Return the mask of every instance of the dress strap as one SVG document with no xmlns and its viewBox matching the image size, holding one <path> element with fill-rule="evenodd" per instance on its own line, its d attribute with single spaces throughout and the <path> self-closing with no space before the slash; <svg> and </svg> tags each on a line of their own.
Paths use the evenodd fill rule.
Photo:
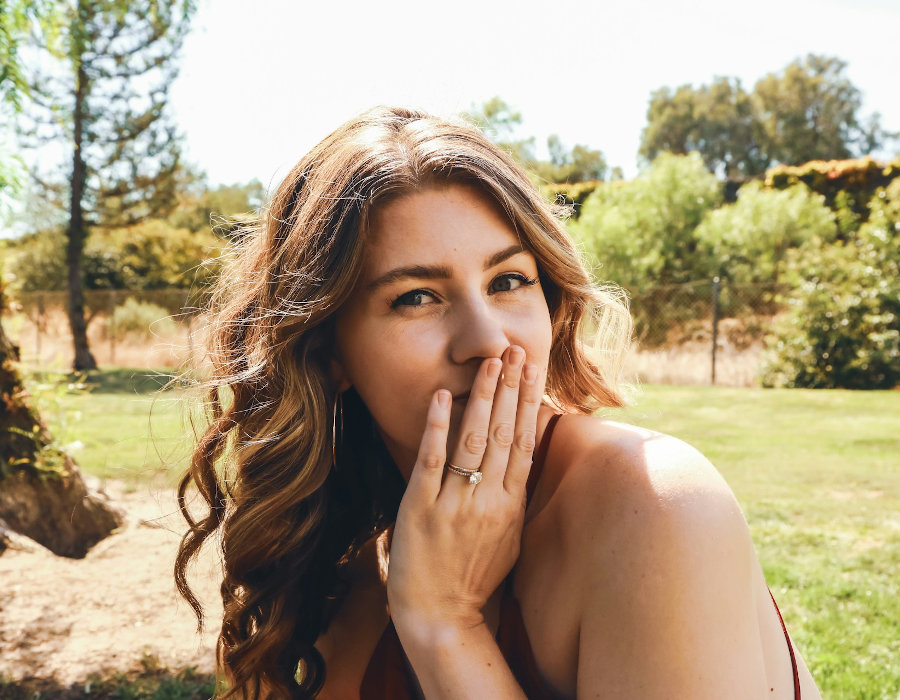
<svg viewBox="0 0 900 700">
<path fill-rule="evenodd" d="M 770 596 L 782 627 L 790 656 L 792 668 L 794 687 L 794 696 L 795 700 L 800 700 L 801 694 L 798 667 L 792 643 L 781 613 L 779 608 L 770 589 L 769 590 Z"/>
<path fill-rule="evenodd" d="M 526 484 L 527 502 L 530 502 L 543 469 L 544 464 L 554 429 L 562 414 L 554 414 L 549 420 L 546 426 L 540 443 L 535 453 L 531 470 Z"/>
</svg>

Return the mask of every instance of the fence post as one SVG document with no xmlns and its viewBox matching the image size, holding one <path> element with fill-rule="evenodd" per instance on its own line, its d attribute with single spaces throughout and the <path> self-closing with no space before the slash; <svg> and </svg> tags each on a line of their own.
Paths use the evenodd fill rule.
<svg viewBox="0 0 900 700">
<path fill-rule="evenodd" d="M 719 303 L 720 285 L 720 278 L 717 276 L 712 279 L 713 285 L 712 331 L 711 366 L 711 384 L 715 386 L 716 380 L 716 361 L 718 330 Z"/>
<path fill-rule="evenodd" d="M 44 299 L 43 294 L 37 294 L 37 314 L 35 318 L 35 325 L 36 355 L 40 366 L 42 347 L 42 326 L 45 325 L 44 317 L 45 311 Z"/>
<path fill-rule="evenodd" d="M 116 295 L 114 290 L 110 290 L 106 307 L 110 309 L 107 321 L 107 326 L 109 334 L 110 356 L 109 365 L 115 365 L 116 343 L 116 329 L 114 316 L 116 305 Z"/>
</svg>

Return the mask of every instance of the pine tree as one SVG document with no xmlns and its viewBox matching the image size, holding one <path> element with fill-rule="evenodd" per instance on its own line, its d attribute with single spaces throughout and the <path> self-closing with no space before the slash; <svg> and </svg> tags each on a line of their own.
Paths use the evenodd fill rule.
<svg viewBox="0 0 900 700">
<path fill-rule="evenodd" d="M 22 133 L 24 144 L 46 153 L 48 144 L 65 144 L 70 159 L 64 180 L 46 177 L 35 168 L 35 180 L 67 207 L 66 246 L 68 313 L 74 346 L 74 370 L 85 370 L 97 368 L 87 341 L 82 262 L 86 236 L 91 227 L 117 227 L 131 225 L 149 217 L 164 217 L 175 207 L 176 176 L 180 163 L 180 143 L 167 107 L 168 91 L 178 71 L 177 58 L 195 8 L 195 0 L 69 0 L 58 5 L 57 31 L 36 35 L 29 77 L 31 91 Z"/>
</svg>

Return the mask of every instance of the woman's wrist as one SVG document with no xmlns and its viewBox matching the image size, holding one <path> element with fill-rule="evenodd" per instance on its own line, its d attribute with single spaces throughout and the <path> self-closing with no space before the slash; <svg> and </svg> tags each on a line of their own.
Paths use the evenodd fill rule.
<svg viewBox="0 0 900 700">
<path fill-rule="evenodd" d="M 391 618 L 404 647 L 411 646 L 433 649 L 453 645 L 480 633 L 479 627 L 486 626 L 481 611 L 452 615 L 427 614 L 417 610 L 398 610 L 392 606 Z"/>
</svg>

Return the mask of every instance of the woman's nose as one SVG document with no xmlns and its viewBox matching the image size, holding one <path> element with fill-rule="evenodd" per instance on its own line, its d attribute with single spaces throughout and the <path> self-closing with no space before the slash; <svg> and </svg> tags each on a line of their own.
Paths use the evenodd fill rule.
<svg viewBox="0 0 900 700">
<path fill-rule="evenodd" d="M 450 353 L 452 361 L 459 364 L 475 359 L 479 360 L 489 357 L 500 357 L 506 348 L 511 344 L 506 329 L 498 312 L 480 300 L 457 309 L 454 320 L 454 329 L 450 344 Z"/>
</svg>

